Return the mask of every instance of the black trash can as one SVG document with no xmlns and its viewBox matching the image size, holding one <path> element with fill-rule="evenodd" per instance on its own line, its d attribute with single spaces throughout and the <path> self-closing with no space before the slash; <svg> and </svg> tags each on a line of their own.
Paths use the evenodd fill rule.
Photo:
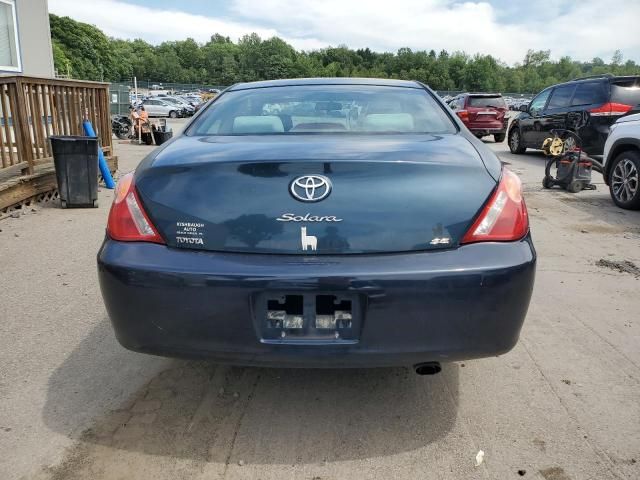
<svg viewBox="0 0 640 480">
<path fill-rule="evenodd" d="M 62 208 L 75 207 L 98 207 L 98 141 L 97 137 L 75 136 L 51 136 L 50 139 Z"/>
<path fill-rule="evenodd" d="M 168 132 L 159 130 L 154 130 L 153 133 L 154 138 L 156 145 L 160 145 L 172 138 L 173 132 L 171 131 Z"/>
</svg>

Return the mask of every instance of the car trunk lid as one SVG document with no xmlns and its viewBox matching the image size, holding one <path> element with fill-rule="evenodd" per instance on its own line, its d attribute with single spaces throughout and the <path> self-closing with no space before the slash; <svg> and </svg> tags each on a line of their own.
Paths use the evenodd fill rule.
<svg viewBox="0 0 640 480">
<path fill-rule="evenodd" d="M 496 184 L 496 180 L 490 176 L 475 148 L 462 135 L 384 135 L 376 136 L 304 135 L 288 136 L 267 135 L 232 137 L 183 137 L 163 150 L 150 167 L 143 167 L 136 173 L 136 184 L 145 209 L 170 247 L 249 253 L 314 254 L 368 253 L 426 250 L 456 247 Z M 331 192 L 319 201 L 308 201 L 308 177 L 329 180 L 333 186 Z M 292 192 L 291 183 L 302 178 L 297 188 L 298 199 Z M 321 185 L 311 198 L 324 195 Z"/>
<path fill-rule="evenodd" d="M 504 120 L 507 110 L 508 110 L 506 104 L 501 96 L 470 96 L 468 100 L 466 109 L 468 113 L 470 123 L 497 123 L 501 124 Z"/>
</svg>

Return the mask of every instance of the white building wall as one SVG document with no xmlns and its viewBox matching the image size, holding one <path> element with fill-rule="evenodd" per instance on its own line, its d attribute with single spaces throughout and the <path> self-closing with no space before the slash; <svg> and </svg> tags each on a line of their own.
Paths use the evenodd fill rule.
<svg viewBox="0 0 640 480">
<path fill-rule="evenodd" d="M 47 0 L 14 0 L 17 20 L 20 58 L 21 57 L 22 74 L 29 76 L 54 77 L 54 69 Z"/>
</svg>

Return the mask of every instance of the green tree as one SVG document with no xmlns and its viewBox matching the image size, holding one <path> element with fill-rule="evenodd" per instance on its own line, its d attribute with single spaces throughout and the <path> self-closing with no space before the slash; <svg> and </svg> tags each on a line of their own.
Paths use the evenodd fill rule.
<svg viewBox="0 0 640 480">
<path fill-rule="evenodd" d="M 632 60 L 623 61 L 623 53 L 617 49 L 608 64 L 599 56 L 588 62 L 577 62 L 566 55 L 554 61 L 549 50 L 528 50 L 521 64 L 507 65 L 490 55 L 476 55 L 472 57 L 463 52 L 455 52 L 401 48 L 396 52 L 375 52 L 368 48 L 353 50 L 344 45 L 305 52 L 296 50 L 282 39 L 275 37 L 263 40 L 256 34 L 245 35 L 235 42 L 228 37 L 215 33 L 203 45 L 190 38 L 153 45 L 140 39 L 126 40 L 109 38 L 94 26 L 78 22 L 66 17 L 50 16 L 53 54 L 56 71 L 79 79 L 96 80 L 125 81 L 134 76 L 142 81 L 161 82 L 203 83 L 218 85 L 228 85 L 236 82 L 291 77 L 305 77 L 352 76 L 411 79 L 423 82 L 435 89 L 444 90 L 463 90 L 537 93 L 548 85 L 586 75 L 608 73 L 619 75 L 640 74 L 640 67 Z"/>
<path fill-rule="evenodd" d="M 64 47 L 59 41 L 54 39 L 52 42 L 52 50 L 55 68 L 59 75 L 71 75 L 71 61 L 67 56 L 65 52 Z"/>
<path fill-rule="evenodd" d="M 611 65 L 617 66 L 622 64 L 623 56 L 621 50 L 617 49 L 614 53 L 611 60 Z"/>
<path fill-rule="evenodd" d="M 98 29 L 93 26 L 75 21 L 67 17 L 59 17 L 55 15 L 50 15 L 50 24 L 52 40 L 56 41 L 57 57 L 58 61 L 68 60 L 70 64 L 70 73 L 77 78 L 96 80 L 117 80 L 119 75 L 116 56 L 114 51 L 113 42 Z M 55 68 L 63 72 L 67 72 L 67 64 L 55 64 Z"/>
<path fill-rule="evenodd" d="M 536 67 L 540 66 L 544 63 L 549 61 L 550 57 L 550 50 L 544 50 L 536 51 L 529 49 L 526 54 L 524 59 L 523 64 L 525 68 L 531 66 Z"/>
</svg>

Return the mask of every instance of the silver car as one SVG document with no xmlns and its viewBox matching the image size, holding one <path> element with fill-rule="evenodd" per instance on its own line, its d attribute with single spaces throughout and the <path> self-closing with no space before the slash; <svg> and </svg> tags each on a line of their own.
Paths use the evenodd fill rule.
<svg viewBox="0 0 640 480">
<path fill-rule="evenodd" d="M 157 98 L 150 99 L 144 100 L 142 104 L 150 117 L 165 117 L 176 118 L 180 115 L 181 111 L 181 107 L 179 105 L 173 104 L 161 99 Z"/>
<path fill-rule="evenodd" d="M 620 208 L 635 210 L 640 210 L 640 113 L 621 117 L 612 125 L 604 147 L 603 163 L 604 167 L 604 180 L 609 186 L 612 199 Z"/>
<path fill-rule="evenodd" d="M 182 110 L 186 115 L 191 115 L 195 112 L 195 108 L 191 105 L 178 97 L 165 97 L 161 100 L 176 106 Z"/>
</svg>

